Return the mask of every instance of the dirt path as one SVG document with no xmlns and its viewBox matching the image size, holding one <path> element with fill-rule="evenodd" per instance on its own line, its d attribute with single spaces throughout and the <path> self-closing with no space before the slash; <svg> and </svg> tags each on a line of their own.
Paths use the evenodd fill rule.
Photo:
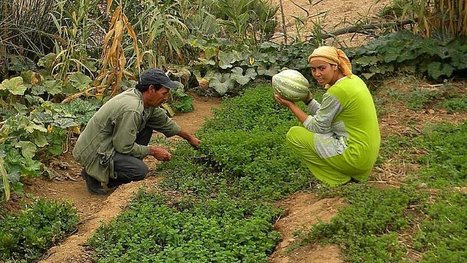
<svg viewBox="0 0 467 263">
<path fill-rule="evenodd" d="M 333 198 L 320 199 L 313 193 L 309 193 L 299 192 L 280 202 L 278 205 L 286 211 L 284 216 L 276 222 L 275 227 L 282 235 L 282 241 L 277 245 L 275 250 L 268 261 L 271 263 L 290 263 L 294 262 L 339 263 L 343 261 L 340 255 L 340 248 L 334 245 L 321 246 L 313 245 L 309 245 L 290 251 L 290 247 L 296 241 L 295 233 L 302 231 L 307 232 L 314 225 L 319 222 L 329 222 L 336 213 L 338 209 L 344 205 L 343 199 Z"/>
</svg>

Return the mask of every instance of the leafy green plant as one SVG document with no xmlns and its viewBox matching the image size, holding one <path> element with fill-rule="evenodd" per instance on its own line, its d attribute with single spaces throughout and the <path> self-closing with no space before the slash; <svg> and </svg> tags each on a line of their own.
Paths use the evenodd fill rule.
<svg viewBox="0 0 467 263">
<path fill-rule="evenodd" d="M 463 112 L 467 111 L 467 97 L 463 96 L 464 97 L 459 97 L 449 98 L 445 100 L 441 103 L 441 107 L 445 109 L 450 113 L 459 112 Z"/>
<path fill-rule="evenodd" d="M 467 236 L 465 232 L 467 225 L 467 213 L 465 209 L 465 204 L 467 201 L 467 195 L 457 191 L 444 190 L 436 199 L 433 203 L 429 203 L 423 206 L 423 211 L 426 215 L 424 220 L 421 222 L 419 230 L 414 235 L 414 248 L 422 254 L 422 259 L 418 262 L 462 262 L 467 258 L 467 254 L 463 246 L 467 240 Z"/>
<path fill-rule="evenodd" d="M 467 54 L 467 45 L 462 38 L 450 39 L 441 41 L 433 38 L 423 38 L 406 31 L 402 31 L 383 36 L 378 38 L 366 45 L 355 49 L 348 50 L 347 54 L 351 57 L 356 74 L 362 74 L 365 78 L 369 79 L 375 76 L 387 75 L 393 72 L 418 73 L 426 75 L 432 79 L 437 80 L 454 76 L 458 74 L 467 68 L 466 64 L 463 62 L 466 58 Z"/>
<path fill-rule="evenodd" d="M 398 232 L 404 231 L 411 224 L 414 217 L 406 211 L 411 210 L 411 205 L 415 205 L 421 202 L 421 196 L 417 194 L 409 188 L 405 189 L 376 189 L 368 186 L 356 184 L 351 184 L 338 189 L 334 189 L 327 193 L 327 196 L 341 195 L 345 197 L 349 205 L 345 207 L 332 219 L 330 223 L 320 223 L 314 226 L 303 243 L 314 242 L 333 243 L 338 244 L 343 248 L 347 262 L 402 262 L 406 254 L 406 250 L 398 236 Z"/>
<path fill-rule="evenodd" d="M 193 103 L 193 98 L 189 95 L 187 94 L 180 88 L 170 94 L 172 94 L 172 100 L 171 104 L 177 112 L 191 112 L 194 110 Z"/>
<path fill-rule="evenodd" d="M 419 158 L 419 162 L 422 166 L 419 173 L 420 178 L 415 180 L 422 180 L 430 185 L 437 186 L 462 185 L 465 182 L 467 173 L 467 161 L 466 144 L 467 124 L 464 123 L 459 125 L 443 124 L 427 127 L 423 135 L 417 138 L 417 144 L 426 149 L 427 153 Z"/>
<path fill-rule="evenodd" d="M 408 94 L 407 103 L 408 108 L 417 111 L 425 108 L 430 103 L 436 103 L 437 100 L 439 96 L 440 95 L 436 92 L 431 91 L 429 90 L 416 88 L 413 90 Z"/>
<path fill-rule="evenodd" d="M 225 196 L 214 199 L 202 200 L 182 199 L 177 202 L 168 204 L 165 197 L 155 194 L 140 193 L 138 197 L 132 201 L 130 209 L 126 211 L 110 224 L 99 229 L 89 242 L 96 250 L 96 256 L 100 262 L 129 261 L 136 259 L 144 261 L 163 262 L 175 261 L 180 262 L 206 262 L 210 261 L 225 262 L 266 262 L 268 252 L 272 251 L 275 243 L 278 239 L 278 233 L 272 230 L 270 223 L 277 214 L 277 209 L 250 201 L 233 200 Z M 110 250 L 108 244 L 113 244 Z"/>
<path fill-rule="evenodd" d="M 0 217 L 0 259 L 8 261 L 25 261 L 30 262 L 39 259 L 43 252 L 58 242 L 75 229 L 78 222 L 78 217 L 76 212 L 69 203 L 62 203 L 42 200 L 38 200 L 28 205 L 18 215 L 8 214 Z"/>
</svg>

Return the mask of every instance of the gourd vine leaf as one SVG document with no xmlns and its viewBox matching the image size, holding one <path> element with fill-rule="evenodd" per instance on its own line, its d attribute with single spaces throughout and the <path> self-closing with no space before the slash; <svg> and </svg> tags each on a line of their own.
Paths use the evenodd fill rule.
<svg viewBox="0 0 467 263">
<path fill-rule="evenodd" d="M 204 65 L 208 65 L 215 66 L 216 62 L 212 59 L 209 59 L 199 58 L 199 63 L 196 64 Z"/>
<path fill-rule="evenodd" d="M 51 68 L 52 70 L 56 58 L 56 54 L 54 53 L 50 53 L 44 56 L 45 57 L 40 58 L 37 64 L 38 66 L 43 67 L 48 70 L 51 71 Z"/>
<path fill-rule="evenodd" d="M 245 85 L 251 80 L 255 79 L 257 75 L 256 71 L 252 68 L 248 68 L 245 73 L 245 75 L 243 75 L 243 69 L 239 67 L 236 67 L 232 69 L 231 74 L 231 78 L 241 85 L 243 86 Z"/>
<path fill-rule="evenodd" d="M 48 145 L 47 139 L 45 135 L 45 133 L 39 132 L 34 132 L 33 135 L 34 140 L 34 144 L 38 146 L 39 147 L 43 147 L 47 145 Z"/>
<path fill-rule="evenodd" d="M 54 116 L 54 125 L 61 128 L 68 128 L 77 126 L 79 125 L 75 122 L 73 117 L 72 117 Z"/>
<path fill-rule="evenodd" d="M 23 129 L 29 133 L 33 133 L 35 130 L 46 133 L 47 131 L 47 130 L 44 126 L 40 125 L 37 124 L 25 117 L 21 116 L 19 116 L 17 124 L 18 124 L 18 128 Z"/>
<path fill-rule="evenodd" d="M 17 77 L 15 77 L 8 79 L 3 80 L 1 84 L 0 85 L 0 90 L 6 90 L 10 92 L 11 94 L 16 95 L 24 95 L 24 93 L 27 89 L 27 88 L 23 83 L 23 78 L 19 76 Z"/>
<path fill-rule="evenodd" d="M 357 58 L 353 61 L 354 63 L 360 65 L 364 67 L 372 65 L 375 65 L 382 59 L 376 56 L 362 56 Z"/>
<path fill-rule="evenodd" d="M 62 86 L 60 81 L 58 80 L 46 80 L 48 81 L 44 81 L 43 85 L 45 88 L 45 89 L 49 94 L 54 95 L 62 93 Z"/>
<path fill-rule="evenodd" d="M 26 83 L 34 85 L 36 85 L 42 82 L 43 81 L 43 77 L 38 73 L 31 70 L 29 70 L 21 73 L 21 77 L 23 78 L 23 82 Z"/>
<path fill-rule="evenodd" d="M 234 86 L 235 82 L 231 79 L 231 74 L 225 74 L 217 73 L 210 81 L 208 86 L 212 88 L 222 96 L 230 89 L 234 88 Z"/>
<path fill-rule="evenodd" d="M 455 49 L 451 49 L 450 52 L 451 61 L 450 65 L 454 67 L 458 70 L 466 69 L 467 67 L 467 62 L 466 64 L 467 58 L 467 52 L 462 53 L 461 51 Z"/>
<path fill-rule="evenodd" d="M 368 80 L 376 74 L 377 73 L 369 72 L 367 73 L 362 73 L 362 76 L 366 79 Z"/>
<path fill-rule="evenodd" d="M 280 70 L 279 66 L 268 66 L 270 67 L 263 65 L 259 65 L 257 71 L 258 75 L 262 76 L 263 75 L 272 77 L 273 75 L 277 74 Z"/>
<path fill-rule="evenodd" d="M 81 72 L 75 72 L 70 75 L 69 80 L 72 86 L 73 87 L 78 90 L 81 91 L 83 91 L 87 89 L 92 81 L 92 79 L 88 76 L 84 74 Z"/>
<path fill-rule="evenodd" d="M 399 47 L 394 47 L 396 48 L 388 48 L 386 52 L 385 53 L 384 58 L 384 62 L 388 63 L 396 61 L 399 57 L 401 52 Z"/>
<path fill-rule="evenodd" d="M 37 147 L 35 144 L 29 141 L 19 141 L 16 145 L 16 147 L 21 149 L 21 153 L 25 158 L 32 159 L 36 153 Z"/>
<path fill-rule="evenodd" d="M 219 60 L 219 67 L 223 69 L 233 68 L 232 67 L 234 66 L 232 64 L 236 62 L 242 61 L 242 56 L 240 52 L 234 51 L 228 52 L 224 52 L 220 51 L 218 56 Z"/>
<path fill-rule="evenodd" d="M 451 65 L 447 64 L 442 64 L 439 62 L 433 62 L 429 64 L 428 63 L 427 69 L 429 76 L 433 78 L 434 79 L 438 79 L 439 77 L 445 75 L 443 76 L 449 77 L 451 76 L 454 70 L 454 69 Z"/>
</svg>

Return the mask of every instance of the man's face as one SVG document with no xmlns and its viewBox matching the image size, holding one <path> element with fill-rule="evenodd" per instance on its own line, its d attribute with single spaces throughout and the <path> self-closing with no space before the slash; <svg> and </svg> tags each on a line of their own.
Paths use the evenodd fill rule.
<svg viewBox="0 0 467 263">
<path fill-rule="evenodd" d="M 168 99 L 170 92 L 169 88 L 162 87 L 159 89 L 157 91 L 155 86 L 151 85 L 148 90 L 148 97 L 147 106 L 152 107 L 158 107 L 162 105 L 162 103 L 166 102 Z"/>
</svg>

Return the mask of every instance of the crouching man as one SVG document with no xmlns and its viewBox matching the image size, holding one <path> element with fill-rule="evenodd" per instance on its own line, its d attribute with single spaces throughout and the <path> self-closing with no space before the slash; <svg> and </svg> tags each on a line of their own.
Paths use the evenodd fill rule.
<svg viewBox="0 0 467 263">
<path fill-rule="evenodd" d="M 87 188 L 90 193 L 100 195 L 107 194 L 102 185 L 106 183 L 109 188 L 113 188 L 125 183 L 144 179 L 148 172 L 148 168 L 142 159 L 150 154 L 160 161 L 167 161 L 171 159 L 171 153 L 165 148 L 149 144 L 153 131 L 158 131 L 169 137 L 177 135 L 183 138 L 194 147 L 198 147 L 200 143 L 199 139 L 193 135 L 188 133 L 167 116 L 164 110 L 160 107 L 168 98 L 171 89 L 177 89 L 178 83 L 173 81 L 160 69 L 153 68 L 142 73 L 136 86 L 117 95 L 104 104 L 92 117 L 79 137 L 73 151 L 74 158 L 84 167 L 81 173 L 86 182 Z"/>
</svg>

